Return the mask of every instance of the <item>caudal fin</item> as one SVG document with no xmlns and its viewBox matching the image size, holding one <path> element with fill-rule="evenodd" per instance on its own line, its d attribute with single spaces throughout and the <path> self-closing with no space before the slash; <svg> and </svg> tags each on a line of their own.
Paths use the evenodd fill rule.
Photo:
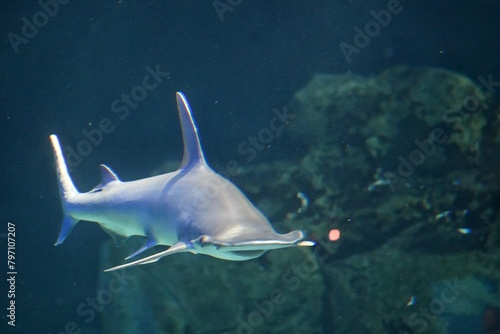
<svg viewBox="0 0 500 334">
<path fill-rule="evenodd" d="M 59 185 L 60 196 L 63 209 L 64 218 L 58 238 L 55 244 L 56 245 L 62 244 L 79 220 L 72 218 L 68 212 L 67 207 L 73 198 L 79 194 L 72 181 L 68 171 L 59 141 L 56 135 L 50 135 L 50 139 L 52 144 L 55 160 L 55 167 Z"/>
</svg>

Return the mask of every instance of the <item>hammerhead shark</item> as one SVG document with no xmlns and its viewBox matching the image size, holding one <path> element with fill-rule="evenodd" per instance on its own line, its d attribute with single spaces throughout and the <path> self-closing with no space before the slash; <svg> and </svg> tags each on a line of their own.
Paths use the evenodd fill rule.
<svg viewBox="0 0 500 334">
<path fill-rule="evenodd" d="M 129 236 L 146 236 L 144 245 L 124 260 L 128 260 L 157 245 L 171 246 L 168 249 L 135 261 L 127 263 L 105 270 L 109 271 L 156 262 L 161 258 L 175 253 L 186 252 L 208 255 L 225 260 L 242 261 L 259 257 L 268 250 L 297 246 L 313 246 L 313 242 L 304 240 L 303 231 L 297 230 L 284 234 L 277 233 L 266 218 L 245 196 L 234 184 L 211 169 L 205 160 L 192 112 L 185 96 L 179 91 L 176 96 L 184 146 L 183 160 L 179 169 L 173 172 L 128 182 L 123 181 L 106 165 L 100 165 L 101 182 L 89 192 L 81 193 L 75 187 L 69 174 L 58 138 L 54 134 L 50 136 L 55 158 L 55 165 L 64 217 L 60 233 L 55 245 L 59 245 L 63 243 L 71 231 L 80 220 L 96 222 L 114 238 L 117 246 L 121 245 Z"/>
</svg>

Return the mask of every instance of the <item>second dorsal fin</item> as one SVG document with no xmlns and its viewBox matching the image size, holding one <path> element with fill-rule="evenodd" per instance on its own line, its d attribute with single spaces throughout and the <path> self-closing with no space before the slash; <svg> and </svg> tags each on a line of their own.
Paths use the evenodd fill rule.
<svg viewBox="0 0 500 334">
<path fill-rule="evenodd" d="M 101 182 L 90 192 L 97 192 L 101 190 L 110 183 L 114 181 L 116 181 L 120 182 L 120 181 L 117 175 L 107 166 L 103 164 L 102 164 L 98 166 L 100 171 L 101 177 Z"/>
<path fill-rule="evenodd" d="M 101 175 L 101 181 L 99 185 L 102 187 L 106 186 L 108 184 L 113 181 L 120 181 L 117 175 L 109 167 L 103 164 L 102 163 L 99 167 Z"/>
</svg>

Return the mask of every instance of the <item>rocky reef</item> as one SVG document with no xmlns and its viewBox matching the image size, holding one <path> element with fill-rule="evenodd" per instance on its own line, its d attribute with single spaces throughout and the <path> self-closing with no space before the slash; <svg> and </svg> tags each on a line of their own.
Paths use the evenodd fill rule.
<svg viewBox="0 0 500 334">
<path fill-rule="evenodd" d="M 351 75 L 317 75 L 293 97 L 288 110 L 295 115 L 281 141 L 291 147 L 289 160 L 246 166 L 233 180 L 271 220 L 279 232 L 301 228 L 318 244 L 312 249 L 288 249 L 271 251 L 254 261 L 230 262 L 189 254 L 176 254 L 154 264 L 126 270 L 133 278 L 102 312 L 103 333 L 469 333 L 483 333 L 485 311 L 496 313 L 500 305 L 500 214 L 498 210 L 500 183 L 499 175 L 500 117 L 487 77 L 470 78 L 444 69 L 396 67 L 370 77 Z M 133 239 L 124 248 L 116 248 L 110 243 L 103 246 L 101 264 L 103 269 L 115 265 L 140 246 L 140 240 Z M 340 229 L 340 240 L 329 242 L 328 233 L 333 229 Z M 101 288 L 105 288 L 114 274 L 102 273 Z"/>
</svg>

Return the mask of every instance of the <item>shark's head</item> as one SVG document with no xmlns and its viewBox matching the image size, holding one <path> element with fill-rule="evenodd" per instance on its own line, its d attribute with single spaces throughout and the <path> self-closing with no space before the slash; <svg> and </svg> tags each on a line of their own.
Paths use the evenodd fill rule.
<svg viewBox="0 0 500 334">
<path fill-rule="evenodd" d="M 256 258 L 262 255 L 267 250 L 257 249 L 239 250 L 233 249 L 229 249 L 225 247 L 214 241 L 212 237 L 206 236 L 202 236 L 192 242 L 193 253 L 209 255 L 210 256 L 225 260 L 242 261 L 251 259 Z"/>
<path fill-rule="evenodd" d="M 178 205 L 171 210 L 177 212 L 175 220 L 177 222 L 178 240 L 186 243 L 193 253 L 204 254 L 227 260 L 246 260 L 261 256 L 266 250 L 305 245 L 310 245 L 301 243 L 305 236 L 299 229 L 286 234 L 277 233 L 269 221 L 234 184 L 215 172 L 205 164 L 192 168 L 169 189 L 168 198 L 174 194 L 178 200 Z"/>
<path fill-rule="evenodd" d="M 308 241 L 303 241 L 304 237 L 302 232 L 298 230 L 285 234 L 278 234 L 271 228 L 263 233 L 263 231 L 253 234 L 249 231 L 222 239 L 205 235 L 199 237 L 191 242 L 192 251 L 196 253 L 208 255 L 218 258 L 227 260 L 240 261 L 251 259 L 258 257 L 268 250 L 290 247 L 301 246 L 310 246 L 313 244 Z"/>
</svg>

